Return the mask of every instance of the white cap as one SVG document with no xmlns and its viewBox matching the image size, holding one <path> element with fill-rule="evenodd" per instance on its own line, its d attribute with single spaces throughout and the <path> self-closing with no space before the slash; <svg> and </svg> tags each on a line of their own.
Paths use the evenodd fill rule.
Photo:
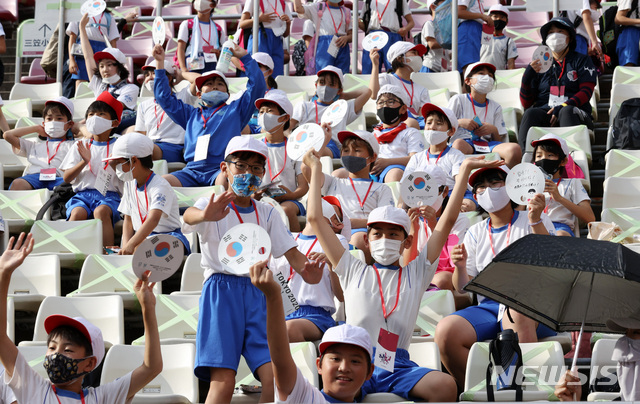
<svg viewBox="0 0 640 404">
<path fill-rule="evenodd" d="M 451 109 L 444 107 L 440 107 L 434 104 L 427 103 L 422 106 L 421 113 L 425 121 L 429 112 L 433 111 L 437 111 L 446 116 L 450 123 L 453 129 L 457 130 L 459 125 L 458 124 L 458 119 L 455 114 Z"/>
<path fill-rule="evenodd" d="M 477 62 L 472 64 L 471 64 L 466 68 L 465 73 L 465 79 L 469 77 L 473 71 L 482 67 L 486 67 L 495 74 L 496 68 L 493 64 L 482 62 Z"/>
<path fill-rule="evenodd" d="M 552 141 L 556 143 L 561 149 L 565 155 L 565 156 L 569 156 L 570 152 L 566 142 L 564 139 L 554 134 L 547 134 L 537 140 L 531 141 L 531 145 L 535 148 L 538 143 L 545 141 Z"/>
<path fill-rule="evenodd" d="M 409 106 L 411 105 L 411 100 L 406 92 L 398 86 L 389 84 L 386 84 L 379 88 L 377 99 L 378 99 L 384 94 L 388 94 L 388 93 L 392 94 L 397 97 L 402 101 L 404 105 Z"/>
<path fill-rule="evenodd" d="M 356 346 L 364 349 L 369 355 L 369 359 L 373 361 L 373 348 L 370 336 L 366 330 L 360 327 L 347 324 L 343 324 L 328 329 L 324 334 L 321 342 L 319 346 L 319 351 L 322 356 L 326 349 L 335 344 L 347 344 Z"/>
<path fill-rule="evenodd" d="M 124 158 L 128 159 L 134 156 L 140 158 L 146 157 L 152 155 L 154 147 L 153 141 L 147 136 L 137 132 L 133 132 L 122 136 L 117 139 L 110 157 L 103 159 L 103 162 Z"/>
<path fill-rule="evenodd" d="M 58 96 L 45 102 L 45 106 L 50 103 L 55 103 L 62 104 L 68 111 L 73 118 L 74 110 L 74 104 L 66 97 L 62 96 Z"/>
<path fill-rule="evenodd" d="M 343 73 L 341 69 L 337 67 L 330 65 L 329 65 L 322 69 L 322 70 L 318 71 L 316 75 L 319 77 L 322 73 L 329 72 L 331 72 L 335 74 L 339 77 L 340 83 L 342 85 L 343 85 L 344 79 Z"/>
<path fill-rule="evenodd" d="M 45 330 L 48 334 L 55 329 L 61 326 L 70 326 L 81 332 L 91 344 L 93 355 L 97 359 L 96 368 L 99 366 L 103 359 L 105 354 L 105 349 L 104 342 L 101 330 L 87 320 L 81 317 L 75 317 L 73 318 L 59 314 L 47 316 L 44 323 Z"/>
<path fill-rule="evenodd" d="M 231 154 L 241 151 L 245 151 L 252 152 L 262 155 L 266 160 L 268 157 L 268 150 L 266 144 L 256 139 L 251 135 L 239 135 L 232 138 L 229 142 L 225 150 L 225 158 Z"/>
<path fill-rule="evenodd" d="M 421 44 L 415 44 L 410 42 L 404 41 L 400 41 L 393 43 L 389 48 L 387 52 L 387 60 L 391 63 L 398 57 L 405 54 L 410 51 L 413 50 L 417 51 L 420 56 L 423 56 L 426 52 L 426 47 Z"/>
<path fill-rule="evenodd" d="M 434 181 L 438 187 L 447 185 L 447 175 L 441 167 L 434 165 L 427 165 L 421 170 L 429 175 Z"/>
<path fill-rule="evenodd" d="M 220 77 L 224 80 L 228 92 L 229 85 L 228 81 L 224 74 L 221 72 L 217 70 L 213 70 L 204 73 L 199 77 L 195 80 L 196 87 L 199 91 L 207 80 L 213 77 Z"/>
<path fill-rule="evenodd" d="M 168 73 L 173 75 L 175 72 L 175 68 L 172 60 L 168 59 L 165 59 L 164 66 L 164 68 Z M 142 67 L 141 70 L 153 69 L 157 69 L 157 62 L 154 58 L 149 64 Z"/>
<path fill-rule="evenodd" d="M 354 131 L 340 131 L 337 135 L 339 140 L 342 145 L 346 139 L 352 137 L 356 137 L 368 143 L 372 147 L 374 154 L 379 155 L 379 145 L 375 136 L 371 133 L 366 131 L 360 130 L 356 130 Z"/>
<path fill-rule="evenodd" d="M 507 17 L 508 18 L 510 13 L 508 9 L 508 8 L 501 4 L 494 4 L 489 10 L 489 14 L 494 13 L 492 12 L 497 12 L 505 14 Z"/>
<path fill-rule="evenodd" d="M 126 58 L 122 51 L 117 48 L 110 48 L 108 47 L 103 50 L 95 53 L 94 55 L 94 59 L 98 64 L 101 59 L 109 59 L 114 60 L 118 62 L 123 65 L 126 63 Z"/>
<path fill-rule="evenodd" d="M 607 327 L 613 331 L 618 332 L 623 332 L 623 333 L 627 331 L 627 329 L 632 329 L 636 330 L 640 329 L 640 318 L 637 318 L 638 314 L 627 317 L 621 318 L 613 318 L 606 321 Z"/>
<path fill-rule="evenodd" d="M 253 53 L 252 57 L 256 62 L 265 66 L 269 67 L 269 69 L 273 70 L 274 68 L 274 64 L 273 60 L 269 54 L 262 52 L 258 52 L 254 54 Z"/>
<path fill-rule="evenodd" d="M 293 106 L 288 98 L 286 93 L 282 90 L 272 89 L 266 93 L 264 97 L 259 99 L 255 101 L 256 108 L 260 109 L 261 105 L 266 102 L 271 102 L 275 103 L 283 109 L 285 113 L 291 117 L 293 113 Z"/>
<path fill-rule="evenodd" d="M 407 235 L 410 233 L 411 225 L 410 218 L 405 210 L 389 205 L 378 207 L 371 211 L 368 217 L 367 226 L 377 223 L 386 223 L 401 226 L 405 231 Z"/>
</svg>

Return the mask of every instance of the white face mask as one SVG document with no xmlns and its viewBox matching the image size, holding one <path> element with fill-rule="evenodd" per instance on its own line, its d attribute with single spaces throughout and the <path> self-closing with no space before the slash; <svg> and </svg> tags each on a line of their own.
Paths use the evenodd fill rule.
<svg viewBox="0 0 640 404">
<path fill-rule="evenodd" d="M 117 176 L 121 181 L 125 182 L 129 182 L 134 180 L 133 173 L 133 166 L 131 165 L 131 161 L 129 161 L 130 169 L 128 172 L 124 172 L 122 168 L 122 167 L 124 163 L 122 163 L 117 165 L 115 171 Z"/>
<path fill-rule="evenodd" d="M 486 188 L 482 194 L 477 194 L 477 201 L 480 206 L 487 212 L 492 213 L 500 210 L 506 206 L 510 201 L 510 199 L 507 193 L 505 186 L 497 188 Z"/>
<path fill-rule="evenodd" d="M 370 250 L 372 258 L 378 263 L 385 265 L 390 265 L 399 260 L 401 255 L 400 250 L 403 240 L 395 240 L 387 238 L 382 238 L 380 239 L 370 241 Z"/>
<path fill-rule="evenodd" d="M 94 135 L 99 135 L 109 130 L 113 127 L 113 121 L 101 117 L 96 115 L 94 115 L 86 119 L 86 127 L 89 132 Z"/>
<path fill-rule="evenodd" d="M 109 77 L 103 78 L 102 77 L 102 82 L 109 85 L 115 84 L 121 80 L 120 76 L 117 74 L 115 74 Z"/>
<path fill-rule="evenodd" d="M 484 94 L 488 94 L 493 88 L 494 84 L 494 80 L 491 76 L 487 75 L 478 75 L 474 77 L 476 79 L 476 83 L 470 86 L 475 89 L 478 93 Z"/>
<path fill-rule="evenodd" d="M 152 93 L 154 92 L 154 86 L 155 80 L 153 79 L 145 83 L 145 86 L 148 91 Z"/>
<path fill-rule="evenodd" d="M 414 72 L 418 72 L 421 70 L 423 61 L 421 56 L 405 56 L 405 64 L 407 64 L 413 71 Z"/>
<path fill-rule="evenodd" d="M 211 0 L 194 0 L 193 4 L 196 11 L 205 12 L 211 10 L 210 1 Z"/>
<path fill-rule="evenodd" d="M 436 145 L 446 141 L 448 138 L 448 132 L 440 131 L 435 130 L 425 129 L 424 133 L 426 141 L 431 145 Z"/>
<path fill-rule="evenodd" d="M 66 122 L 56 121 L 49 121 L 44 123 L 44 130 L 47 135 L 52 138 L 60 138 L 64 137 L 67 132 L 65 128 Z"/>
<path fill-rule="evenodd" d="M 286 121 L 282 122 L 278 122 L 278 119 L 286 115 L 287 114 L 279 115 L 275 115 L 268 113 L 263 113 L 258 116 L 258 124 L 262 129 L 262 131 L 271 132 L 278 128 L 286 123 Z"/>
<path fill-rule="evenodd" d="M 560 53 L 566 49 L 568 45 L 568 36 L 560 32 L 555 32 L 548 35 L 545 41 L 546 45 L 555 53 Z"/>
</svg>

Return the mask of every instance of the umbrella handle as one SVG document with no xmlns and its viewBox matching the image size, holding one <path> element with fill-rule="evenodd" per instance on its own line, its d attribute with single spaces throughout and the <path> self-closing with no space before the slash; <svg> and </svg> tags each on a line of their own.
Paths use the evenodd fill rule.
<svg viewBox="0 0 640 404">
<path fill-rule="evenodd" d="M 578 337 L 575 347 L 574 356 L 572 362 L 571 371 L 573 372 L 577 372 L 577 368 L 576 367 L 578 354 L 583 336 L 584 322 L 581 325 L 580 331 Z M 573 393 L 573 401 L 577 401 L 577 398 L 576 393 Z"/>
</svg>

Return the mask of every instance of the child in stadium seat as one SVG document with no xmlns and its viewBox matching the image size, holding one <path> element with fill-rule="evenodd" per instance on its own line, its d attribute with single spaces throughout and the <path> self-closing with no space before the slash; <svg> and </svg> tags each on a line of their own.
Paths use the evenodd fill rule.
<svg viewBox="0 0 640 404">
<path fill-rule="evenodd" d="M 518 56 L 517 47 L 514 39 L 505 35 L 503 31 L 508 23 L 509 13 L 508 8 L 500 4 L 492 5 L 489 11 L 489 15 L 494 23 L 494 28 L 493 33 L 482 32 L 482 43 L 480 53 L 480 62 L 492 64 L 497 70 L 516 69 L 515 62 Z"/>
<path fill-rule="evenodd" d="M 9 187 L 10 190 L 28 190 L 46 188 L 50 190 L 63 182 L 62 173 L 60 166 L 65 157 L 74 144 L 71 129 L 74 123 L 72 119 L 74 108 L 73 103 L 65 97 L 58 97 L 45 102 L 45 107 L 43 111 L 44 120 L 42 124 L 14 129 L 5 133 L 4 137 L 13 147 L 14 153 L 27 159 L 29 164 L 25 170 L 25 175 L 14 180 Z M 23 136 L 37 132 L 38 137 L 34 139 L 24 139 Z"/>
</svg>

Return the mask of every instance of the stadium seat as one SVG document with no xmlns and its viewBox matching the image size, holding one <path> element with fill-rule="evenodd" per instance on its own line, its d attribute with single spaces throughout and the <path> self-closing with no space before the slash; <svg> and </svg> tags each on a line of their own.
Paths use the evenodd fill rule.
<svg viewBox="0 0 640 404">
<path fill-rule="evenodd" d="M 508 26 L 512 29 L 515 27 L 535 27 L 539 28 L 547 22 L 549 18 L 547 14 L 543 12 L 541 12 L 515 11 L 517 12 L 511 12 L 509 16 L 509 22 Z"/>
<path fill-rule="evenodd" d="M 89 87 L 87 82 L 82 82 L 76 89 L 75 95 L 74 99 L 83 98 L 90 98 L 95 99 L 95 96 L 93 92 Z"/>
<path fill-rule="evenodd" d="M 55 78 L 48 77 L 40 65 L 41 58 L 36 58 L 31 63 L 28 76 L 23 76 L 20 78 L 20 82 L 26 84 L 45 84 L 55 82 Z"/>
<path fill-rule="evenodd" d="M 525 68 L 531 63 L 533 54 L 537 48 L 537 46 L 527 46 L 525 47 L 518 47 L 518 53 L 519 55 L 515 62 L 516 68 Z"/>
<path fill-rule="evenodd" d="M 609 117 L 611 125 L 622 103 L 623 102 L 628 99 L 640 97 L 640 83 L 636 84 L 620 84 L 616 86 L 612 87 L 610 99 Z"/>
<path fill-rule="evenodd" d="M 156 313 L 161 344 L 174 344 L 191 343 L 195 345 L 199 310 L 199 295 L 167 295 L 157 294 Z M 145 345 L 145 335 L 131 342 L 134 345 Z"/>
<path fill-rule="evenodd" d="M 192 8 L 190 3 L 172 3 L 162 8 L 162 16 L 188 16 L 192 15 Z M 155 8 L 155 4 L 158 0 L 125 0 L 130 1 L 140 2 L 138 1 L 147 2 L 153 2 L 153 10 L 150 15 L 154 16 L 157 15 L 157 11 Z"/>
<path fill-rule="evenodd" d="M 612 80 L 612 88 L 619 85 L 640 84 L 640 67 L 636 66 L 617 66 L 614 70 Z"/>
<path fill-rule="evenodd" d="M 154 11 L 157 4 L 157 0 L 121 0 L 120 7 L 135 7 L 139 8 L 142 15 L 150 15 Z M 183 15 L 189 15 L 191 10 L 190 10 Z"/>
<path fill-rule="evenodd" d="M 166 160 L 154 160 L 153 162 L 153 166 L 152 171 L 157 175 L 162 176 L 168 174 L 168 164 Z"/>
<path fill-rule="evenodd" d="M 437 105 L 441 107 L 447 107 L 451 96 L 448 88 L 443 88 L 436 90 L 428 90 L 429 94 L 430 103 Z"/>
<path fill-rule="evenodd" d="M 38 212 L 45 202 L 49 199 L 52 192 L 46 189 L 41 189 L 25 191 L 0 191 L 0 209 L 5 223 L 6 229 L 12 233 L 18 233 L 22 231 L 28 231 L 34 223 Z"/>
<path fill-rule="evenodd" d="M 604 222 L 617 224 L 624 232 L 617 236 L 612 240 L 618 242 L 630 236 L 635 239 L 635 235 L 640 235 L 640 207 L 630 207 L 628 208 L 609 208 L 603 209 L 601 216 L 601 221 Z"/>
<path fill-rule="evenodd" d="M 452 292 L 448 290 L 435 290 L 424 292 L 420 305 L 415 329 L 422 334 L 429 334 L 429 337 L 420 337 L 419 341 L 425 341 L 429 340 L 433 341 L 437 324 L 440 320 L 456 311 L 454 298 Z M 417 338 L 412 341 L 418 341 Z"/>
<path fill-rule="evenodd" d="M 525 70 L 523 67 L 519 69 L 507 70 L 496 70 L 495 75 L 495 81 L 496 89 L 513 88 L 520 88 L 523 74 Z"/>
<path fill-rule="evenodd" d="M 276 77 L 276 82 L 278 86 L 278 89 L 283 91 L 288 94 L 293 93 L 304 92 L 310 97 L 314 95 L 316 90 L 316 86 L 315 86 L 317 78 L 316 76 L 285 76 L 281 75 L 281 76 Z"/>
<path fill-rule="evenodd" d="M 35 370 L 39 376 L 48 381 L 48 375 L 46 370 L 43 365 L 43 362 L 47 353 L 47 348 L 44 346 L 18 346 L 18 351 L 22 354 L 29 366 Z"/>
<path fill-rule="evenodd" d="M 640 177 L 629 177 L 625 178 L 615 177 L 606 178 L 604 182 L 604 187 L 602 207 L 603 211 L 606 209 L 617 208 L 640 208 L 640 200 L 637 198 L 640 193 Z"/>
<path fill-rule="evenodd" d="M 199 399 L 198 383 L 193 371 L 195 363 L 195 344 L 177 344 L 175 345 L 161 345 L 163 365 L 162 372 L 144 387 L 133 397 L 132 404 L 186 404 L 197 403 Z M 105 356 L 100 383 L 102 385 L 110 382 L 135 369 L 143 363 L 144 357 L 144 346 L 114 345 Z"/>
<path fill-rule="evenodd" d="M 610 339 L 606 338 L 596 341 L 592 351 L 589 383 L 590 387 L 594 385 L 596 379 L 605 377 L 610 378 L 615 377 L 615 373 L 617 372 L 617 362 L 612 359 L 613 351 L 618 339 Z M 587 396 L 587 401 L 614 401 L 620 397 L 620 392 L 592 392 Z M 610 381 L 615 381 L 615 378 Z"/>
<path fill-rule="evenodd" d="M 27 117 L 31 117 L 33 109 L 32 102 L 30 98 L 23 98 L 25 99 L 11 100 L 4 100 L 4 105 L 1 106 L 3 114 L 7 122 L 10 127 L 14 127 L 17 123 L 20 118 Z"/>
<path fill-rule="evenodd" d="M 58 97 L 62 95 L 62 87 L 61 83 L 56 82 L 48 84 L 31 84 L 15 83 L 12 88 L 9 96 L 9 100 L 22 100 L 26 98 L 30 98 L 32 103 L 33 110 L 40 112 L 43 110 L 45 101 Z"/>
<path fill-rule="evenodd" d="M 74 106 L 74 110 L 73 119 L 79 121 L 85 119 L 86 113 L 89 107 L 95 100 L 92 93 L 92 98 L 75 98 L 71 99 Z"/>
<path fill-rule="evenodd" d="M 348 251 L 352 254 L 351 255 L 360 260 L 364 262 L 365 262 L 365 256 L 363 251 L 358 249 L 354 249 L 356 248 L 350 250 Z"/>
<path fill-rule="evenodd" d="M 400 182 L 396 181 L 393 182 L 385 183 L 390 189 L 391 190 L 395 205 L 396 204 L 397 204 L 400 197 Z"/>
<path fill-rule="evenodd" d="M 26 311 L 37 312 L 41 303 L 46 296 L 60 296 L 60 261 L 56 255 L 42 255 L 40 256 L 28 256 L 23 263 L 12 274 L 8 292 L 17 310 Z"/>
<path fill-rule="evenodd" d="M 500 104 L 504 108 L 512 108 L 516 110 L 517 116 L 519 120 L 523 113 L 524 109 L 522 106 L 519 96 L 520 87 L 516 88 L 512 87 L 508 88 L 497 89 L 492 91 L 487 94 L 487 98 Z"/>
<path fill-rule="evenodd" d="M 640 150 L 630 150 L 612 149 L 606 154 L 605 173 L 605 178 L 616 177 L 635 177 L 640 176 Z"/>
<path fill-rule="evenodd" d="M 44 327 L 44 321 L 49 315 L 56 314 L 62 314 L 71 317 L 75 317 L 79 316 L 85 318 L 101 330 L 104 338 L 106 349 L 112 345 L 120 344 L 124 344 L 124 326 L 123 305 L 121 297 L 113 295 L 111 296 L 99 296 L 71 298 L 50 296 L 45 298 L 40 306 L 36 318 L 33 339 L 32 341 L 23 341 L 19 345 L 42 345 L 46 343 L 47 338 L 47 334 Z"/>
<path fill-rule="evenodd" d="M 246 89 L 247 81 L 248 83 L 248 78 L 246 77 L 229 77 L 231 78 L 227 78 L 227 80 L 229 84 L 229 92 L 233 94 L 234 93 L 238 93 Z"/>
<path fill-rule="evenodd" d="M 458 72 L 425 73 L 417 73 L 415 72 L 411 74 L 411 80 L 416 83 L 421 85 L 429 90 L 436 90 L 444 88 L 448 88 L 451 95 L 456 94 L 462 94 L 462 85 L 460 80 L 460 76 Z"/>
<path fill-rule="evenodd" d="M 3 0 L 0 4 L 0 21 L 9 21 L 18 22 L 18 0 Z"/>
<path fill-rule="evenodd" d="M 142 65 L 147 59 L 148 55 L 152 54 L 153 46 L 154 44 L 151 38 L 146 38 L 134 38 L 123 40 L 119 40 L 117 45 L 119 49 L 123 52 L 126 57 L 131 57 L 136 65 Z"/>
<path fill-rule="evenodd" d="M 129 38 L 147 38 L 147 39 L 152 37 L 152 22 L 137 22 L 133 24 L 133 25 L 131 34 Z M 172 38 L 174 35 L 174 26 L 172 22 L 165 22 L 165 38 L 168 39 Z"/>
<path fill-rule="evenodd" d="M 81 267 L 84 260 L 90 254 L 103 254 L 102 227 L 102 222 L 96 219 L 81 221 L 55 221 L 39 220 L 34 223 L 31 229 L 35 242 L 33 254 L 56 254 L 60 259 L 62 267 L 72 267 L 77 268 Z"/>
<path fill-rule="evenodd" d="M 548 369 L 564 369 L 564 358 L 562 348 L 558 342 L 538 342 L 536 343 L 521 343 L 523 366 L 527 371 L 523 373 L 524 377 L 523 388 L 523 401 L 557 401 L 553 391 L 563 372 L 547 372 Z M 478 342 L 473 344 L 469 353 L 466 370 L 464 391 L 460 396 L 460 401 L 487 401 L 486 384 L 486 376 L 489 358 L 489 344 L 484 342 Z M 509 390 L 495 391 L 494 387 L 494 393 L 496 401 L 515 401 L 515 390 Z M 491 378 L 495 379 L 495 371 Z"/>
<path fill-rule="evenodd" d="M 514 28 L 507 26 L 504 31 L 506 35 L 512 38 L 515 42 L 517 47 L 520 48 L 531 46 L 537 47 L 542 41 L 540 33 L 540 27 L 520 27 Z"/>
<path fill-rule="evenodd" d="M 225 189 L 221 186 L 210 186 L 206 187 L 173 187 L 175 193 L 178 199 L 178 203 L 180 208 L 186 208 L 194 206 L 199 199 L 204 197 L 209 198 L 215 193 L 217 195 L 221 194 Z"/>
<path fill-rule="evenodd" d="M 200 295 L 204 280 L 204 270 L 201 266 L 201 261 L 202 255 L 199 253 L 193 253 L 188 255 L 184 264 L 181 280 L 180 290 L 176 292 L 172 292 L 172 295 L 177 294 L 195 294 Z"/>
<path fill-rule="evenodd" d="M 350 92 L 361 89 L 369 87 L 370 78 L 371 74 L 352 74 L 348 73 L 344 75 L 343 92 Z"/>
<path fill-rule="evenodd" d="M 20 117 L 16 123 L 14 128 L 18 128 L 31 126 L 42 125 L 43 121 L 43 117 Z M 38 135 L 34 132 L 33 134 L 26 135 L 21 138 L 27 138 L 32 137 Z"/>
<path fill-rule="evenodd" d="M 25 169 L 27 164 L 27 159 L 24 157 L 18 156 L 14 153 L 11 145 L 4 139 L 0 139 L 0 163 L 3 167 L 3 171 L 5 176 L 9 178 L 14 179 L 19 177 L 23 175 Z"/>
<path fill-rule="evenodd" d="M 287 229 L 291 228 L 290 227 L 288 218 L 284 210 L 277 201 L 276 201 L 272 198 L 264 196 L 263 196 L 261 200 L 261 201 L 270 205 L 278 212 Z"/>
</svg>

